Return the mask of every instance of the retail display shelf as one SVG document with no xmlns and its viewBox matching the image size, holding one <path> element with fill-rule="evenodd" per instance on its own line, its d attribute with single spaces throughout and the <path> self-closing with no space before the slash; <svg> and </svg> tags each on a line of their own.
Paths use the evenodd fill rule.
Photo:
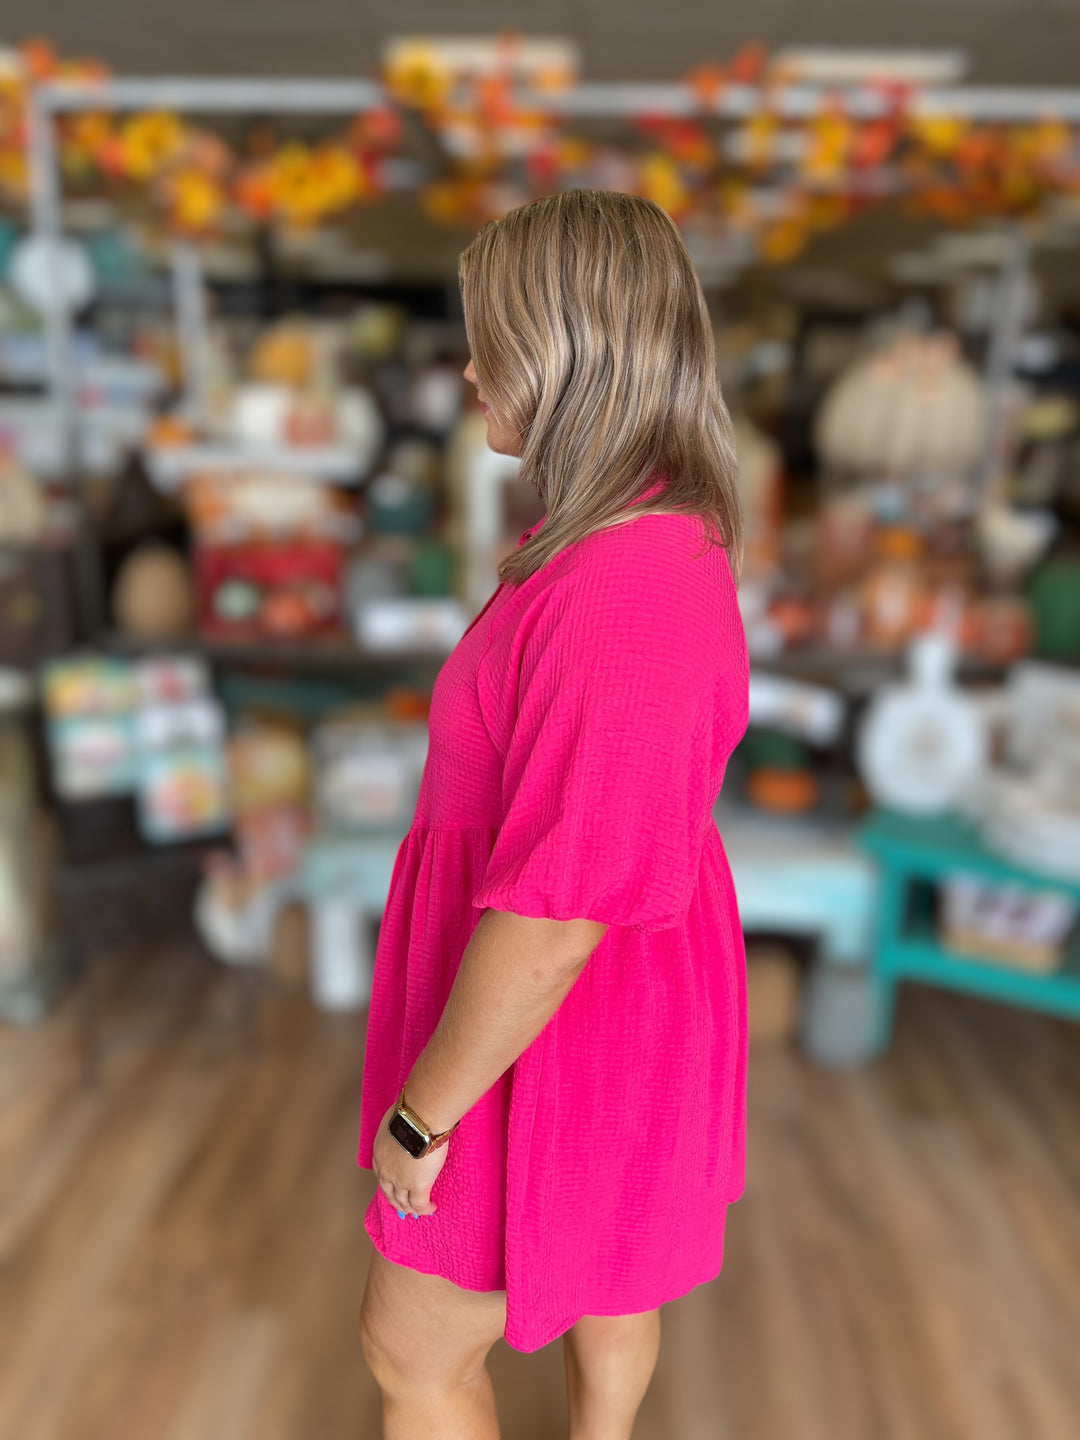
<svg viewBox="0 0 1080 1440">
<path fill-rule="evenodd" d="M 313 638 L 289 641 L 212 639 L 195 634 L 154 641 L 130 637 L 117 632 L 108 632 L 99 642 L 102 648 L 112 653 L 138 656 L 168 653 L 198 654 L 215 663 L 315 671 L 374 671 L 412 664 L 439 667 L 448 659 L 448 651 L 425 648 L 384 650 L 366 649 L 348 635 Z"/>
<path fill-rule="evenodd" d="M 946 950 L 938 941 L 935 928 L 924 920 L 911 927 L 891 947 L 888 966 L 894 976 L 921 981 L 942 987 L 1080 1019 L 1080 935 L 1075 939 L 1061 968 L 1050 974 L 1038 974 Z"/>
<path fill-rule="evenodd" d="M 903 866 L 913 875 L 928 880 L 937 880 L 961 872 L 975 874 L 989 880 L 1016 881 L 1031 887 L 1066 892 L 1080 900 L 1080 883 L 1037 872 L 1018 865 L 985 846 L 974 822 L 954 816 L 918 818 L 878 809 L 861 824 L 859 838 L 864 848 L 890 863 Z"/>
<path fill-rule="evenodd" d="M 773 655 L 751 654 L 753 668 L 798 679 L 836 685 L 851 695 L 869 695 L 882 685 L 902 678 L 905 673 L 905 655 L 900 652 L 893 653 L 864 647 L 843 649 L 818 646 L 783 651 Z M 1007 667 L 972 658 L 962 658 L 958 666 L 958 679 L 968 682 L 1000 680 Z"/>
<path fill-rule="evenodd" d="M 912 980 L 1073 1019 L 1080 1019 L 1080 935 L 1074 936 L 1063 966 L 1051 973 L 1040 973 L 954 952 L 940 941 L 932 895 L 929 888 L 961 873 L 1000 883 L 1018 883 L 1034 890 L 1053 890 L 1080 898 L 1080 885 L 1017 866 L 985 847 L 974 823 L 955 817 L 918 818 L 880 810 L 863 821 L 856 832 L 859 845 L 879 862 L 881 879 L 872 957 L 872 974 L 878 993 L 876 1044 L 884 1050 L 890 1037 L 897 982 Z"/>
<path fill-rule="evenodd" d="M 170 491 L 179 488 L 189 476 L 203 471 L 219 474 L 272 471 L 307 477 L 315 481 L 339 484 L 356 483 L 364 477 L 365 468 L 353 450 L 345 447 L 241 447 L 224 444 L 206 444 L 169 447 L 148 447 L 144 453 L 151 478 L 160 489 Z"/>
</svg>

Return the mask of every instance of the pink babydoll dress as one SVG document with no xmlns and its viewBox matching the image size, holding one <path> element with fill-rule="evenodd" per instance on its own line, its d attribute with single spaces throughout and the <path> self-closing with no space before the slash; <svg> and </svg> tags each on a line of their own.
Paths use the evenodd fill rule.
<svg viewBox="0 0 1080 1440">
<path fill-rule="evenodd" d="M 399 848 L 378 939 L 363 1080 L 358 1164 L 371 1169 L 375 1131 L 438 1023 L 467 943 L 486 906 L 531 917 L 592 919 L 610 926 L 558 1011 L 532 1044 L 462 1119 L 433 1192 L 437 1214 L 404 1221 L 378 1190 L 364 1220 L 375 1247 L 388 1259 L 474 1291 L 506 1291 L 506 1340 L 515 1350 L 536 1351 L 585 1315 L 623 1315 L 652 1309 L 717 1276 L 722 1266 L 726 1207 L 744 1193 L 746 1058 L 745 953 L 730 869 L 712 814 L 730 754 L 745 731 L 748 715 L 748 653 L 726 552 L 703 547 L 704 529 L 697 516 L 645 514 L 570 544 L 521 585 L 501 584 L 440 670 L 431 696 L 429 750 L 412 826 Z"/>
</svg>

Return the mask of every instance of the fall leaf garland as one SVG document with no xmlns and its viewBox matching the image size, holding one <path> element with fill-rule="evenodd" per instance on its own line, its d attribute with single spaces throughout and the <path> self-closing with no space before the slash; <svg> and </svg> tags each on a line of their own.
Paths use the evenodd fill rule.
<svg viewBox="0 0 1080 1440">
<path fill-rule="evenodd" d="M 424 213 L 440 223 L 471 228 L 531 198 L 575 184 L 648 195 L 682 224 L 702 216 L 750 234 L 764 260 L 782 264 L 798 255 L 815 232 L 837 225 L 869 203 L 898 196 L 909 209 L 958 224 L 991 215 L 1034 215 L 1056 194 L 1080 194 L 1080 149 L 1076 130 L 1051 114 L 1031 124 L 989 125 L 921 109 L 917 89 L 881 81 L 876 116 L 854 119 L 842 90 L 826 97 L 813 115 L 794 118 L 784 114 L 777 98 L 788 78 L 761 45 L 748 45 L 726 64 L 704 63 L 684 77 L 694 105 L 691 115 L 638 115 L 622 147 L 572 134 L 559 103 L 575 77 L 557 69 L 531 77 L 529 93 L 522 91 L 514 65 L 519 38 L 507 33 L 498 44 L 504 62 L 488 74 L 456 74 L 434 46 L 419 39 L 397 48 L 382 77 L 387 99 L 318 143 L 271 144 L 262 154 L 237 154 L 214 133 L 165 110 L 114 117 L 103 109 L 56 116 L 60 163 L 69 182 L 148 194 L 175 234 L 211 236 L 230 214 L 301 228 L 315 226 L 386 193 L 386 159 L 402 151 L 410 115 L 431 133 L 439 150 L 441 171 L 419 182 Z M 17 65 L 0 74 L 0 196 L 21 204 L 27 193 L 27 95 L 44 82 L 102 83 L 108 73 L 94 61 L 63 62 L 44 40 L 32 40 L 17 50 Z M 724 107 L 734 87 L 750 87 L 757 108 L 733 122 Z"/>
</svg>

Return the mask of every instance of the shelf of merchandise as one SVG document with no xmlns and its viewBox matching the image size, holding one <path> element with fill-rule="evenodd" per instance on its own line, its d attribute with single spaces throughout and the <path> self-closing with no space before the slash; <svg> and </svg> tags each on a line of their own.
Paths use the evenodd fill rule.
<svg viewBox="0 0 1080 1440">
<path fill-rule="evenodd" d="M 202 473 L 235 474 L 259 471 L 273 471 L 333 484 L 356 484 L 368 473 L 354 451 L 345 447 L 328 446 L 294 447 L 244 447 L 206 444 L 169 447 L 149 447 L 143 452 L 148 471 L 155 484 L 164 491 L 176 491 L 190 475 Z"/>
<path fill-rule="evenodd" d="M 866 646 L 845 648 L 820 646 L 808 646 L 782 651 L 772 655 L 751 654 L 751 663 L 754 668 L 779 674 L 791 679 L 837 687 L 852 698 L 868 697 L 883 685 L 901 681 L 906 676 L 906 654 L 905 650 L 885 651 Z M 999 682 L 1006 669 L 1004 665 L 970 656 L 961 656 L 958 665 L 956 678 L 965 683 L 992 683 Z"/>
<path fill-rule="evenodd" d="M 877 810 L 856 831 L 857 843 L 878 861 L 881 873 L 871 966 L 876 995 L 877 1049 L 886 1049 L 890 1038 L 897 982 L 913 980 L 1067 1018 L 1080 1019 L 1080 932 L 1074 937 L 1063 965 L 1052 973 L 1042 974 L 953 952 L 940 942 L 932 907 L 926 904 L 926 889 L 959 874 L 1066 894 L 1080 902 L 1080 882 L 1017 866 L 985 847 L 974 824 L 953 817 L 917 818 Z"/>
<path fill-rule="evenodd" d="M 166 654 L 195 654 L 221 666 L 234 665 L 318 672 L 375 673 L 411 665 L 438 668 L 444 664 L 450 651 L 427 648 L 383 650 L 366 649 L 350 636 L 345 634 L 288 641 L 262 639 L 236 640 L 213 639 L 194 634 L 159 640 L 146 640 L 111 632 L 100 638 L 100 646 L 110 653 L 137 657 Z"/>
</svg>

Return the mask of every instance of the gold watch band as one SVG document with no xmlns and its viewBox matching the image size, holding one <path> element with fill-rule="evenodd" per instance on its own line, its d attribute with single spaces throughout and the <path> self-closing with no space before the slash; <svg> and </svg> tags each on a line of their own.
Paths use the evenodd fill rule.
<svg viewBox="0 0 1080 1440">
<path fill-rule="evenodd" d="M 426 1148 L 423 1153 L 425 1156 L 444 1145 L 460 1124 L 460 1119 L 448 1129 L 436 1134 L 407 1102 L 404 1085 L 398 1100 L 397 1108 L 405 1114 L 407 1119 L 424 1134 L 428 1137 Z"/>
</svg>

